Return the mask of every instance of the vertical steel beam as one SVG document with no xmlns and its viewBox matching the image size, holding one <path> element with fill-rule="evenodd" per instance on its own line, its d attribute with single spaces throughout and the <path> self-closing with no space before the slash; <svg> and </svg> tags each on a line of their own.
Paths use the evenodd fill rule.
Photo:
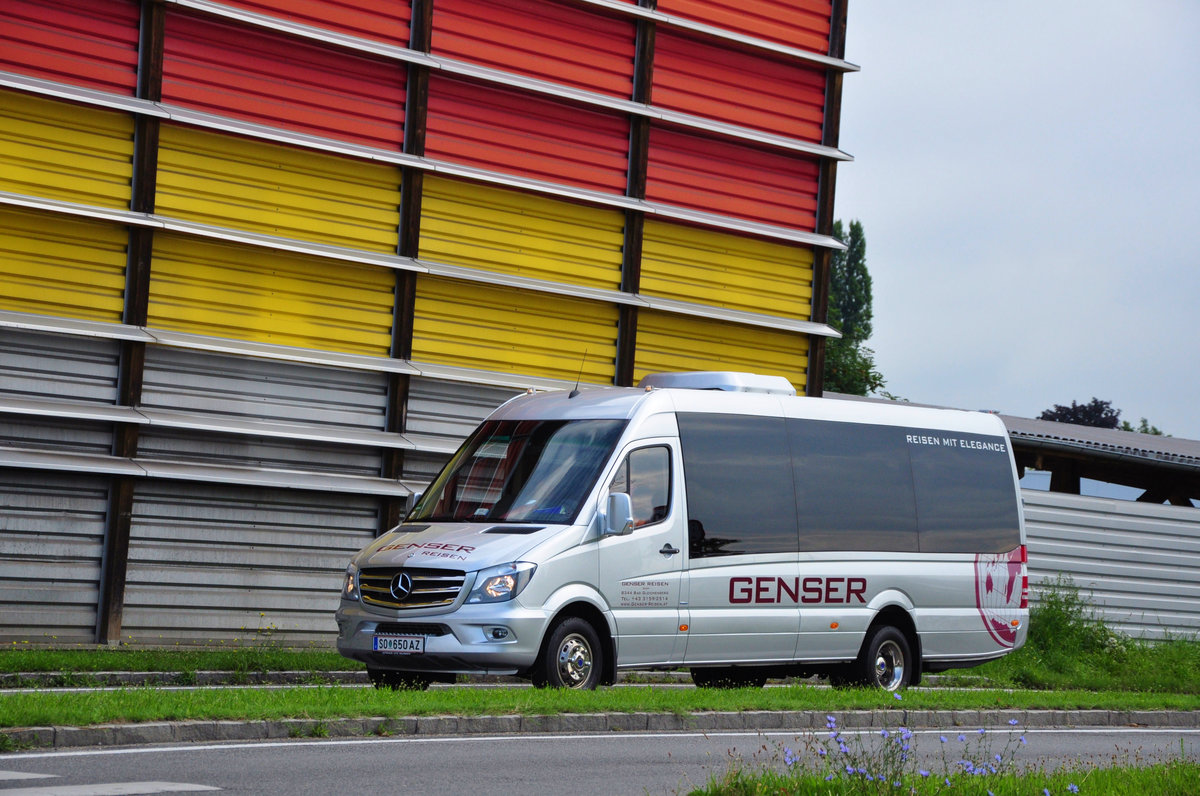
<svg viewBox="0 0 1200 796">
<path fill-rule="evenodd" d="M 829 68 L 826 77 L 825 104 L 823 119 L 822 145 L 837 148 L 840 136 L 843 73 Z M 835 210 L 836 161 L 827 157 L 821 160 L 818 187 L 818 201 L 816 233 L 826 235 L 832 235 Z M 814 252 L 812 313 L 811 320 L 820 323 L 827 322 L 832 252 L 829 248 L 820 248 Z M 826 336 L 810 334 L 808 370 L 805 394 L 815 397 L 823 395 Z M 848 0 L 834 0 L 832 8 L 829 56 L 844 60 Z"/>
<path fill-rule="evenodd" d="M 117 477 L 111 483 L 101 568 L 100 599 L 97 614 L 96 638 L 99 643 L 115 644 L 121 636 L 129 551 L 135 480 L 128 477 Z M 161 101 L 164 43 L 164 6 L 154 0 L 143 0 L 141 7 L 137 97 L 152 101 Z M 147 228 L 129 227 L 123 322 L 135 326 L 147 326 L 153 231 Z M 155 201 L 160 121 L 140 114 L 135 120 L 134 146 L 130 209 L 136 212 L 153 213 Z M 124 406 L 138 406 L 141 400 L 145 357 L 145 343 L 124 341 L 119 355 L 118 404 Z M 138 445 L 138 425 L 116 422 L 113 432 L 112 455 L 124 458 L 136 457 Z"/>
<path fill-rule="evenodd" d="M 627 175 L 627 197 L 645 199 L 648 164 L 650 124 L 648 117 L 633 114 L 630 118 L 629 153 Z M 641 268 L 644 228 L 644 213 L 638 210 L 626 210 L 623 242 L 621 291 L 636 294 L 640 289 Z M 651 100 L 656 27 L 653 21 L 640 18 L 637 22 L 633 88 L 633 101 L 648 104 Z M 619 309 L 617 347 L 614 382 L 617 386 L 632 386 L 634 376 L 637 347 L 638 307 L 623 305 Z M 639 0 L 643 7 L 654 8 L 657 0 Z"/>
<path fill-rule="evenodd" d="M 429 84 L 429 68 L 411 63 L 408 67 L 403 152 L 423 156 L 425 147 Z M 404 166 L 401 174 L 400 219 L 398 254 L 407 257 L 419 256 L 424 171 Z M 393 358 L 407 359 L 411 358 L 417 277 L 413 272 L 396 270 L 395 296 L 391 353 Z M 402 434 L 406 428 L 411 376 L 395 373 L 389 376 L 386 431 Z M 409 48 L 422 52 L 431 51 L 433 0 L 412 0 Z M 384 533 L 403 519 L 404 500 L 386 499 L 381 512 L 379 532 Z M 383 478 L 400 479 L 404 470 L 404 450 L 393 449 L 383 452 Z"/>
</svg>

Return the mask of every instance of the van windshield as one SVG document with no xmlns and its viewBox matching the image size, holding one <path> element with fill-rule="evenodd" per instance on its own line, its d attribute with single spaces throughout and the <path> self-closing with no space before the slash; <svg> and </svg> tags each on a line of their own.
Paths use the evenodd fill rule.
<svg viewBox="0 0 1200 796">
<path fill-rule="evenodd" d="M 626 420 L 494 420 L 484 422 L 458 451 L 419 502 L 407 521 L 423 521 L 572 523 L 624 429 Z"/>
</svg>

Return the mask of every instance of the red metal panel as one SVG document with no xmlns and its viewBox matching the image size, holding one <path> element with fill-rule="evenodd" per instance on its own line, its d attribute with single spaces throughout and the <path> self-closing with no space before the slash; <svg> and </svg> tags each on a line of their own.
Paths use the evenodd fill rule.
<svg viewBox="0 0 1200 796">
<path fill-rule="evenodd" d="M 46 79 L 128 95 L 135 94 L 140 11 L 138 3 L 131 0 L 5 0 L 0 16 L 0 69 L 26 74 Z"/>
<path fill-rule="evenodd" d="M 629 124 L 627 115 L 605 113 L 493 86 L 484 86 L 433 74 L 430 79 L 426 150 L 428 157 L 560 183 L 624 195 L 627 183 Z"/>
<path fill-rule="evenodd" d="M 406 73 L 405 66 L 397 62 L 374 59 L 261 30 L 232 24 L 217 19 L 170 12 L 167 17 L 164 62 L 163 101 L 191 106 L 206 111 L 397 151 L 402 146 Z"/>
<path fill-rule="evenodd" d="M 409 43 L 409 27 L 411 15 L 411 0 L 373 0 L 366 2 L 359 0 L 224 0 L 225 4 L 327 30 L 389 43 L 393 45 L 407 47 Z"/>
<path fill-rule="evenodd" d="M 605 16 L 583 7 L 545 0 L 438 0 L 434 4 L 432 48 L 435 53 L 495 68 L 624 98 L 631 97 L 636 24 L 631 18 Z"/>
<path fill-rule="evenodd" d="M 659 0 L 657 7 L 660 12 L 687 18 L 724 29 L 823 54 L 828 54 L 832 9 L 831 0 Z"/>
<path fill-rule="evenodd" d="M 815 230 L 819 163 L 815 157 L 766 150 L 735 141 L 713 139 L 664 127 L 651 127 L 647 195 L 648 200 L 807 231 Z"/>
<path fill-rule="evenodd" d="M 756 52 L 735 50 L 674 32 L 664 27 L 659 30 L 656 41 L 652 101 L 654 105 L 814 142 L 821 143 L 826 78 L 825 69 Z"/>
</svg>

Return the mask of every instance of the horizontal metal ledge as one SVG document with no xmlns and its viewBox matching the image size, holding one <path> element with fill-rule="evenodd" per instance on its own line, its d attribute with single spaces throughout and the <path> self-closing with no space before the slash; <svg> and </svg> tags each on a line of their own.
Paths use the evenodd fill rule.
<svg viewBox="0 0 1200 796">
<path fill-rule="evenodd" d="M 174 5 L 280 32 L 301 38 L 328 43 L 342 48 L 376 55 L 405 62 L 422 64 L 436 67 L 436 63 L 427 54 L 407 48 L 337 32 L 239 8 L 229 6 L 207 0 L 162 0 L 169 5 Z"/>
<path fill-rule="evenodd" d="M 233 354 L 268 359 L 301 362 L 310 364 L 371 371 L 418 375 L 419 371 L 405 360 L 335 352 L 330 352 L 272 344 L 213 337 L 189 333 L 147 329 L 154 343 L 173 347 Z"/>
<path fill-rule="evenodd" d="M 198 481 L 208 483 L 254 486 L 393 497 L 405 497 L 422 488 L 422 483 L 356 476 L 265 468 L 250 468 L 197 464 L 29 449 L 0 447 L 0 467 L 57 471 L 169 480 Z"/>
<path fill-rule="evenodd" d="M 701 33 L 711 37 L 731 41 L 757 49 L 764 50 L 818 64 L 837 71 L 850 72 L 860 71 L 860 67 L 845 60 L 723 29 L 707 24 L 642 6 L 630 4 L 621 0 L 576 0 L 580 3 L 600 7 L 629 16 L 652 20 L 657 23 Z"/>
<path fill-rule="evenodd" d="M 166 118 L 166 111 L 150 100 L 67 84 L 6 71 L 0 71 L 0 87 L 9 88 L 90 105 L 155 117 Z"/>
<path fill-rule="evenodd" d="M 441 454 L 453 453 L 457 448 L 457 443 L 432 435 L 387 432 L 378 430 L 342 428 L 250 418 L 237 418 L 214 414 L 61 400 L 0 397 L 0 415 L 11 415 L 107 423 L 127 423 L 149 428 L 180 429 L 226 434 L 388 449 L 409 450 Z"/>
<path fill-rule="evenodd" d="M 0 310 L 0 327 L 13 328 L 83 337 L 89 337 L 150 343 L 154 342 L 154 337 L 140 327 L 121 324 L 39 315 L 12 311 Z"/>
</svg>

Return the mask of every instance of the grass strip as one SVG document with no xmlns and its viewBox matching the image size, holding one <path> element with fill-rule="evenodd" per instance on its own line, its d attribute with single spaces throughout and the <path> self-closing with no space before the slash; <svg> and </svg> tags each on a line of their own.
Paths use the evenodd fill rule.
<svg viewBox="0 0 1200 796">
<path fill-rule="evenodd" d="M 890 710 L 900 724 L 904 711 L 1005 709 L 1020 710 L 1163 710 L 1200 711 L 1200 697 L 1189 695 L 1078 691 L 908 691 L 901 700 L 872 690 L 836 691 L 804 685 L 765 689 L 684 689 L 664 687 L 617 688 L 583 692 L 520 688 L 480 689 L 454 688 L 415 692 L 325 686 L 312 688 L 164 690 L 151 687 L 81 692 L 29 692 L 0 694 L 0 727 L 23 727 L 57 725 L 78 726 L 113 723 L 176 720 L 262 720 L 292 718 L 312 719 L 444 715 L 545 715 L 599 713 L 661 712 L 678 714 L 703 711 L 815 711 Z"/>
<path fill-rule="evenodd" d="M 921 796 L 950 793 L 962 796 L 1027 796 L 1033 794 L 1087 794 L 1091 796 L 1194 796 L 1200 789 L 1200 762 L 1176 760 L 1147 766 L 1122 766 L 1049 772 L 1042 771 L 1008 772 L 979 777 L 952 777 L 949 786 L 944 778 L 908 774 L 896 781 L 900 784 L 867 781 L 862 776 L 827 780 L 823 775 L 812 773 L 798 775 L 787 772 L 758 772 L 736 769 L 714 778 L 706 787 L 691 791 L 689 796 L 748 796 L 761 794 L 777 796 L 854 796 L 894 792 Z"/>
<path fill-rule="evenodd" d="M 114 648 L 88 646 L 60 649 L 33 648 L 15 645 L 9 649 L 0 650 L 0 673 L 31 672 L 63 672 L 86 673 L 117 671 L 174 673 L 204 671 L 255 672 L 290 671 L 344 671 L 365 669 L 362 664 L 345 658 L 327 647 L 302 648 L 298 649 L 269 646 L 231 647 L 227 649 L 191 649 L 181 648 L 147 649 Z"/>
</svg>

